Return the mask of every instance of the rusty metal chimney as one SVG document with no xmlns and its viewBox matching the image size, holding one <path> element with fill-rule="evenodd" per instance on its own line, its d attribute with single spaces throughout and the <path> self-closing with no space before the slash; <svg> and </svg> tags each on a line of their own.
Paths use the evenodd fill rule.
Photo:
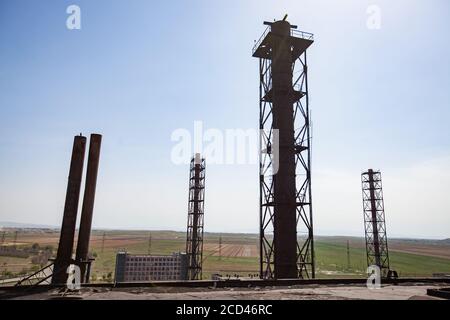
<svg viewBox="0 0 450 320">
<path fill-rule="evenodd" d="M 98 171 L 101 145 L 102 135 L 98 134 L 91 134 L 90 141 L 89 152 L 85 186 L 84 194 L 81 217 L 78 239 L 76 254 L 76 262 L 80 268 L 81 274 L 81 280 L 83 284 L 89 282 L 89 271 L 88 273 L 90 263 L 88 255 L 89 251 L 89 245 L 93 215 L 94 204 Z"/>
<path fill-rule="evenodd" d="M 65 205 L 58 249 L 54 265 L 52 280 L 52 284 L 61 284 L 67 282 L 67 275 L 66 271 L 72 260 L 72 254 L 78 207 L 84 160 L 86 143 L 86 137 L 81 135 L 75 137 L 74 141 L 66 195 Z"/>
</svg>

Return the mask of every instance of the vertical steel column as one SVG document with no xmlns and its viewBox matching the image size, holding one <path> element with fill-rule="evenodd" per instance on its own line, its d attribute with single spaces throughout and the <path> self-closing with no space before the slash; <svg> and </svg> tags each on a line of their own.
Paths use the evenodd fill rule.
<svg viewBox="0 0 450 320">
<path fill-rule="evenodd" d="M 260 137 L 259 145 L 260 155 L 259 190 L 259 255 L 260 259 L 259 264 L 259 276 L 261 279 L 266 278 L 266 272 L 265 263 L 267 263 L 267 269 L 271 270 L 271 257 L 266 259 L 267 254 L 264 250 L 266 247 L 265 242 L 265 230 L 264 226 L 265 222 L 264 219 L 265 213 L 270 208 L 262 206 L 265 200 L 263 194 L 265 194 L 265 190 L 268 189 L 267 193 L 270 193 L 270 188 L 265 187 L 264 174 L 264 169 L 262 162 L 262 151 L 264 147 L 264 142 L 262 137 Z M 265 77 L 266 79 L 264 68 L 265 70 L 265 66 L 264 59 L 260 58 L 259 61 L 259 94 L 260 98 L 259 103 L 259 124 L 260 136 L 264 135 L 264 122 L 263 120 L 265 115 L 263 111 L 264 105 L 263 99 L 265 90 L 264 91 Z"/>
<path fill-rule="evenodd" d="M 86 277 L 86 270 L 88 261 L 89 245 L 93 215 L 95 196 L 98 172 L 102 136 L 98 134 L 91 134 L 90 141 L 89 152 L 84 194 L 78 240 L 76 254 L 76 261 L 80 269 L 82 282 L 86 283 L 90 281 Z"/>
<path fill-rule="evenodd" d="M 279 152 L 274 154 L 275 163 L 278 163 L 278 172 L 273 176 L 274 186 L 274 196 L 276 200 L 274 206 L 274 243 L 275 251 L 274 262 L 276 278 L 297 278 L 297 239 L 296 204 L 296 177 L 294 126 L 294 120 L 293 103 L 291 95 L 292 87 L 292 60 L 291 45 L 289 40 L 290 34 L 290 24 L 284 21 L 273 23 L 270 30 L 274 35 L 272 43 L 272 53 L 275 57 L 272 61 L 272 88 L 273 92 L 272 105 L 273 129 L 278 130 L 279 144 Z"/>
<path fill-rule="evenodd" d="M 311 174 L 312 166 L 311 162 L 312 154 L 311 145 L 312 141 L 309 102 L 308 73 L 307 56 L 305 50 L 302 55 L 304 60 L 300 59 L 303 71 L 304 90 L 300 89 L 301 95 L 305 96 L 305 106 L 299 100 L 296 104 L 296 115 L 299 109 L 304 121 L 303 126 L 296 138 L 296 147 L 297 159 L 300 163 L 305 174 L 302 184 L 297 193 L 297 203 L 300 207 L 297 219 L 302 219 L 306 227 L 307 231 L 306 239 L 302 246 L 298 245 L 299 269 L 299 275 L 315 278 L 315 263 L 314 236 L 312 200 L 312 189 Z M 306 150 L 307 154 L 306 166 L 304 166 L 305 160 L 301 153 Z M 303 86 L 296 81 L 301 89 Z M 308 265 L 311 275 L 308 274 Z"/>
<path fill-rule="evenodd" d="M 377 209 L 375 192 L 374 177 L 373 169 L 369 169 L 368 172 L 369 187 L 370 197 L 371 211 L 370 209 L 371 214 L 371 218 L 373 237 L 373 244 L 375 256 L 375 262 L 377 266 L 381 265 L 380 251 L 379 238 L 378 230 L 377 213 Z"/>
<path fill-rule="evenodd" d="M 74 141 L 66 195 L 65 205 L 58 249 L 54 265 L 52 280 L 52 284 L 64 284 L 67 280 L 67 276 L 66 271 L 68 267 L 72 262 L 72 254 L 74 242 L 74 236 L 76 225 L 77 214 L 80 192 L 86 143 L 86 138 L 80 135 L 75 137 Z"/>
</svg>

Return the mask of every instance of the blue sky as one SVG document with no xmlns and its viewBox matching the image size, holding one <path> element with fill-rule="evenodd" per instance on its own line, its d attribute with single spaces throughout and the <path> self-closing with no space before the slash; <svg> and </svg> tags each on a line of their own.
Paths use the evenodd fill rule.
<svg viewBox="0 0 450 320">
<path fill-rule="evenodd" d="M 171 163 L 171 133 L 178 128 L 193 129 L 194 121 L 201 120 L 207 129 L 258 128 L 258 61 L 250 56 L 253 43 L 264 30 L 263 21 L 282 18 L 288 12 L 290 21 L 302 30 L 314 33 L 315 41 L 308 54 L 313 132 L 313 182 L 315 227 L 317 233 L 363 235 L 360 172 L 370 166 L 383 171 L 388 233 L 393 236 L 450 237 L 450 173 L 450 57 L 450 2 L 443 1 L 330 1 L 146 1 L 142 0 L 46 1 L 2 0 L 0 6 L 0 220 L 59 225 L 61 221 L 72 140 L 75 134 L 103 133 L 104 137 L 100 168 L 94 225 L 98 227 L 184 230 L 186 221 L 188 166 Z M 253 165 L 208 165 L 205 221 L 207 231 L 258 231 L 258 168 Z M 68 30 L 66 8 L 72 4 L 80 5 L 82 30 Z M 371 30 L 366 27 L 368 5 L 374 4 L 381 8 L 381 29 Z"/>
</svg>

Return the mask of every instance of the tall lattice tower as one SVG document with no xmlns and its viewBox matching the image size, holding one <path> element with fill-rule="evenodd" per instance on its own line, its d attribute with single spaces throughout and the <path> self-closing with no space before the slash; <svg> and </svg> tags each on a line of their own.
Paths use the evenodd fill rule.
<svg viewBox="0 0 450 320">
<path fill-rule="evenodd" d="M 200 280 L 202 277 L 202 265 L 203 243 L 204 221 L 204 203 L 205 181 L 205 159 L 203 158 L 198 153 L 192 158 L 190 166 L 189 189 L 188 212 L 187 234 L 186 251 L 188 258 L 188 279 L 193 280 Z"/>
<path fill-rule="evenodd" d="M 261 134 L 260 151 L 260 277 L 280 279 L 287 278 L 315 278 L 311 183 L 311 152 L 310 119 L 308 87 L 308 72 L 306 56 L 306 50 L 313 42 L 313 34 L 297 31 L 297 27 L 290 24 L 285 18 L 281 21 L 263 23 L 268 26 L 253 48 L 253 57 L 259 58 L 260 100 L 260 112 L 259 119 Z"/>
<path fill-rule="evenodd" d="M 382 188 L 381 172 L 368 169 L 368 172 L 363 172 L 361 176 L 362 186 L 364 220 L 367 260 L 368 266 L 377 265 L 381 271 L 382 277 L 386 277 L 390 276 L 390 272 L 387 237 L 386 231 L 385 220 L 384 204 Z"/>
</svg>

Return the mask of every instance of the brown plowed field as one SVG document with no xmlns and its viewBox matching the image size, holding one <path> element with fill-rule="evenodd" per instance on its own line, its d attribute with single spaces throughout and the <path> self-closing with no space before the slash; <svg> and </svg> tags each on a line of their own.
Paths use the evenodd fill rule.
<svg viewBox="0 0 450 320">
<path fill-rule="evenodd" d="M 392 251 L 402 252 L 407 253 L 416 254 L 433 257 L 437 257 L 441 258 L 450 259 L 450 246 L 430 246 L 412 245 L 408 245 L 393 243 L 389 245 L 389 249 Z"/>
<path fill-rule="evenodd" d="M 226 257 L 258 257 L 258 252 L 256 245 L 246 245 L 226 244 L 222 244 L 221 256 Z M 210 252 L 212 256 L 219 256 L 219 244 L 204 244 L 204 248 L 206 252 Z"/>
</svg>

